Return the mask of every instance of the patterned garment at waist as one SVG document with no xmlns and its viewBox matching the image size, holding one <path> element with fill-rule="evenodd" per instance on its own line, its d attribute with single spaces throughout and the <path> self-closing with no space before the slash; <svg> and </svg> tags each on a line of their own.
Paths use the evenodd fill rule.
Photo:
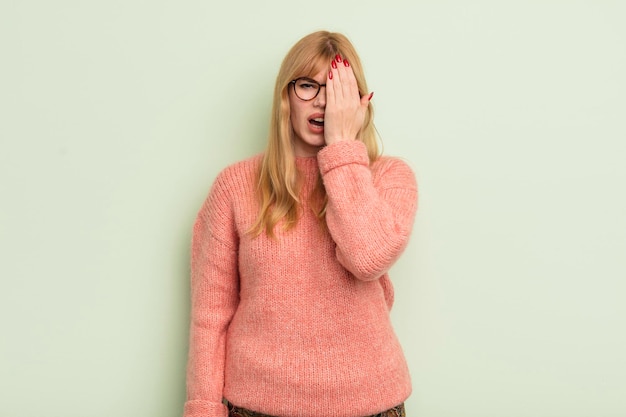
<svg viewBox="0 0 626 417">
<path fill-rule="evenodd" d="M 269 415 L 260 413 L 242 408 L 234 405 L 229 402 L 225 402 L 229 410 L 229 417 L 275 417 Z M 383 412 L 377 414 L 363 417 L 406 417 L 405 408 L 403 403 L 397 406 Z"/>
</svg>

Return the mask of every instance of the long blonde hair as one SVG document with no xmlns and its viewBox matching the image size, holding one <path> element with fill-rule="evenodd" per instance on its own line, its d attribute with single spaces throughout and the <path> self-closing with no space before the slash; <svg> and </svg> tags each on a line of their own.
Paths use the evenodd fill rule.
<svg viewBox="0 0 626 417">
<path fill-rule="evenodd" d="M 296 165 L 292 139 L 294 134 L 290 120 L 289 82 L 298 77 L 311 77 L 328 67 L 332 59 L 338 54 L 349 61 L 355 74 L 360 95 L 368 94 L 368 90 L 360 60 L 354 47 L 343 34 L 324 31 L 318 31 L 305 36 L 296 43 L 285 56 L 276 79 L 268 142 L 259 173 L 258 190 L 260 208 L 258 216 L 250 231 L 254 235 L 259 235 L 264 231 L 270 236 L 274 237 L 273 228 L 283 218 L 285 231 L 291 228 L 297 223 L 300 203 L 298 196 L 300 181 Z M 357 137 L 366 145 L 370 163 L 379 157 L 379 152 L 376 132 L 373 122 L 373 107 L 369 104 L 362 127 Z M 319 177 L 314 195 L 321 196 L 322 204 L 316 208 L 316 213 L 322 224 L 325 224 L 326 196 L 321 179 Z"/>
</svg>

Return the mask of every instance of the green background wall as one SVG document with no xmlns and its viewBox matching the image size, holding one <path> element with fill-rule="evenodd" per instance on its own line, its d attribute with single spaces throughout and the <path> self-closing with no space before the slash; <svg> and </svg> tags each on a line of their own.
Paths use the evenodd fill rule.
<svg viewBox="0 0 626 417">
<path fill-rule="evenodd" d="M 412 242 L 392 274 L 398 295 L 392 317 L 409 359 L 415 390 L 407 405 L 410 417 L 609 417 L 626 415 L 626 306 L 626 199 L 624 192 L 626 181 L 626 3 L 621 1 L 314 1 L 86 1 L 1 0 L 0 15 L 0 417 L 170 417 L 182 414 L 187 346 L 189 241 L 193 219 L 216 174 L 227 165 L 264 149 L 274 79 L 283 55 L 301 36 L 323 27 L 349 35 L 363 58 L 386 154 L 403 156 L 415 170 L 420 186 L 420 206 Z"/>
</svg>

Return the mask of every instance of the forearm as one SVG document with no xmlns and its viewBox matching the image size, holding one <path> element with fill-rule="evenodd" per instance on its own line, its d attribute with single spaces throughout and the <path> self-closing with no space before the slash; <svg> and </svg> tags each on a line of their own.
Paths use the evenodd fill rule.
<svg viewBox="0 0 626 417">
<path fill-rule="evenodd" d="M 400 255 L 406 246 L 411 232 L 417 204 L 417 187 L 413 173 L 407 165 L 398 160 L 383 162 L 374 176 L 369 164 L 365 147 L 361 142 L 354 141 L 343 143 L 337 143 L 322 150 L 318 157 L 328 199 L 326 219 L 329 230 L 337 246 L 337 257 L 340 263 L 358 278 L 364 280 L 372 280 L 378 278 L 390 268 Z"/>
</svg>

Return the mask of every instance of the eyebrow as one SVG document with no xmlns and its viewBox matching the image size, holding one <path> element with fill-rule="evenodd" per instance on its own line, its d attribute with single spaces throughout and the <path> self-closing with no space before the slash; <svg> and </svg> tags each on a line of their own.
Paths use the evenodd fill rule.
<svg viewBox="0 0 626 417">
<path fill-rule="evenodd" d="M 299 77 L 302 79 L 306 79 L 304 80 L 315 82 L 315 83 L 321 85 L 319 86 L 323 86 L 327 85 L 316 80 L 309 77 Z"/>
</svg>

